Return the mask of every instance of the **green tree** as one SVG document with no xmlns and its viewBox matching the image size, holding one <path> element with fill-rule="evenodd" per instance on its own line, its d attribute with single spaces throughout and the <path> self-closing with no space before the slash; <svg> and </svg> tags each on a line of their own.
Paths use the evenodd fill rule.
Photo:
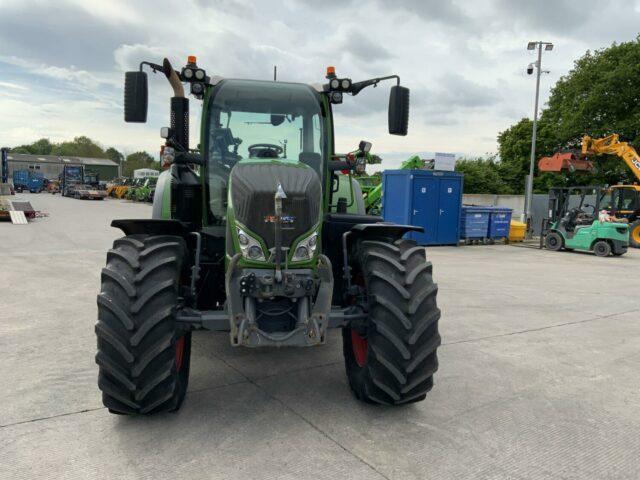
<svg viewBox="0 0 640 480">
<path fill-rule="evenodd" d="M 142 151 L 138 151 L 127 156 L 125 161 L 123 165 L 123 175 L 128 177 L 132 177 L 134 170 L 142 168 L 149 168 L 153 169 L 160 170 L 160 163 L 154 160 L 154 158 L 146 152 Z"/>
<path fill-rule="evenodd" d="M 97 158 L 106 158 L 105 152 L 99 144 L 85 136 L 79 136 L 70 141 L 62 142 L 53 146 L 52 152 L 54 155 L 65 156 L 73 156 Z"/>
<path fill-rule="evenodd" d="M 530 154 L 532 133 L 532 121 L 527 118 L 523 118 L 518 122 L 499 134 L 498 139 L 500 162 L 499 171 L 508 193 L 515 194 L 524 192 L 525 184 L 525 178 L 529 171 Z M 538 135 L 537 144 L 543 144 L 542 135 Z"/>
<path fill-rule="evenodd" d="M 119 165 L 123 160 L 124 162 L 124 158 L 123 154 L 113 147 L 109 147 L 105 152 L 106 157 L 110 159 Z"/>
<path fill-rule="evenodd" d="M 479 158 L 475 159 L 457 159 L 455 170 L 464 174 L 464 193 L 484 194 L 482 193 L 498 194 L 509 193 L 507 186 L 501 177 L 500 170 L 500 165 L 496 163 L 494 158 L 484 159 Z"/>
<path fill-rule="evenodd" d="M 22 145 L 11 149 L 12 152 L 17 153 L 29 154 L 38 155 L 47 155 L 51 154 L 53 146 L 50 141 L 50 140 L 46 138 L 42 138 L 30 144 L 26 145 Z"/>
<path fill-rule="evenodd" d="M 588 51 L 576 61 L 572 70 L 558 81 L 551 91 L 550 97 L 540 116 L 536 146 L 536 160 L 559 151 L 579 148 L 582 136 L 587 134 L 595 138 L 617 132 L 626 141 L 640 147 L 640 110 L 638 106 L 640 98 L 640 83 L 636 81 L 640 73 L 640 36 L 634 41 L 611 45 L 607 48 L 593 52 Z M 498 135 L 501 176 L 512 193 L 524 193 L 525 177 L 528 173 L 532 128 L 532 120 L 524 118 Z M 632 174 L 620 159 L 598 157 L 596 174 L 577 173 L 560 175 L 535 173 L 534 191 L 544 193 L 551 185 L 609 184 L 632 180 Z"/>
</svg>

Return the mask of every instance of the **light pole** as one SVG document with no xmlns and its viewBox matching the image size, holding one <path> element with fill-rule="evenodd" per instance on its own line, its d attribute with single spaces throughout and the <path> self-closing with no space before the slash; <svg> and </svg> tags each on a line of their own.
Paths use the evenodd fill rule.
<svg viewBox="0 0 640 480">
<path fill-rule="evenodd" d="M 540 78 L 542 71 L 541 66 L 542 50 L 551 51 L 553 48 L 553 44 L 549 42 L 528 42 L 527 49 L 531 51 L 537 48 L 538 52 L 538 57 L 536 62 L 529 64 L 526 72 L 531 75 L 535 66 L 536 72 L 536 85 L 534 113 L 529 173 L 526 186 L 525 205 L 525 220 L 527 224 L 527 230 L 529 234 L 532 230 L 531 225 L 531 214 L 532 206 L 533 184 L 534 168 L 536 144 L 538 108 L 539 96 Z"/>
</svg>

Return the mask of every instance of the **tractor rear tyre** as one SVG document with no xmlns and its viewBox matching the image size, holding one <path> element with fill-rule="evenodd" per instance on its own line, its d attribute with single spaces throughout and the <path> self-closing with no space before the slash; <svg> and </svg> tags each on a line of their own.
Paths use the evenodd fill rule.
<svg viewBox="0 0 640 480">
<path fill-rule="evenodd" d="M 176 309 L 179 299 L 179 284 L 187 253 L 185 242 L 181 237 L 169 236 L 129 235 L 116 240 L 107 254 L 107 263 L 101 274 L 101 291 L 97 297 L 98 310 L 96 362 L 99 366 L 98 386 L 102 392 L 103 403 L 111 413 L 134 415 L 178 410 L 184 398 L 188 384 L 191 344 L 191 333 L 177 330 L 175 319 Z"/>
<path fill-rule="evenodd" d="M 364 402 L 391 405 L 405 404 L 423 400 L 433 385 L 433 375 L 439 366 L 436 351 L 441 342 L 438 327 L 440 312 L 436 303 L 437 287 L 432 278 L 432 267 L 425 257 L 425 249 L 408 240 L 399 240 L 393 243 L 381 241 L 362 241 L 356 255 L 355 282 L 365 287 L 368 300 L 367 309 L 370 314 L 365 326 L 343 327 L 343 347 L 347 375 L 350 386 L 356 397 Z"/>
<path fill-rule="evenodd" d="M 552 231 L 547 234 L 545 240 L 545 245 L 548 250 L 555 251 L 560 251 L 563 246 L 563 237 L 558 232 Z"/>
<path fill-rule="evenodd" d="M 612 250 L 610 245 L 607 241 L 601 240 L 596 242 L 593 249 L 596 256 L 602 257 L 606 257 L 610 255 Z"/>
<path fill-rule="evenodd" d="M 640 220 L 637 220 L 629 225 L 629 233 L 630 231 L 629 240 L 630 246 L 636 248 L 640 248 Z"/>
</svg>

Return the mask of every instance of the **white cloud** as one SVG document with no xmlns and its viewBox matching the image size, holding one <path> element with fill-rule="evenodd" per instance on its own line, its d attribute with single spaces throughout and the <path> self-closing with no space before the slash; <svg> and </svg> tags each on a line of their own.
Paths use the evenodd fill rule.
<svg viewBox="0 0 640 480">
<path fill-rule="evenodd" d="M 0 88 L 6 88 L 11 89 L 25 91 L 29 89 L 26 86 L 13 83 L 9 82 L 0 81 Z"/>
<path fill-rule="evenodd" d="M 245 0 L 187 0 L 178 4 L 148 0 L 134 2 L 63 0 L 54 4 L 43 0 L 5 0 L 0 3 L 0 136 L 5 143 L 27 143 L 41 136 L 62 139 L 85 133 L 106 144 L 155 152 L 159 143 L 158 128 L 167 123 L 169 89 L 160 75 L 150 75 L 150 108 L 148 125 L 126 125 L 122 120 L 122 71 L 137 69 L 141 60 L 160 62 L 165 55 L 178 65 L 190 54 L 197 54 L 199 63 L 210 73 L 224 76 L 270 79 L 276 64 L 280 80 L 322 82 L 326 65 L 335 65 L 339 73 L 357 80 L 396 72 L 412 90 L 411 124 L 408 137 L 388 136 L 386 124 L 387 84 L 367 90 L 336 108 L 337 147 L 343 151 L 352 148 L 362 137 L 372 141 L 377 152 L 399 158 L 412 152 L 449 151 L 472 155 L 495 151 L 497 134 L 522 117 L 532 115 L 534 82 L 524 69 L 533 58 L 525 48 L 528 40 L 550 40 L 557 48 L 544 54 L 544 66 L 552 73 L 542 78 L 541 95 L 544 103 L 554 82 L 572 68 L 573 61 L 588 50 L 635 38 L 640 17 L 638 2 L 588 0 L 598 8 L 585 8 L 585 3 L 568 1 L 480 0 L 473 2 L 430 0 L 373 0 L 364 4 L 355 0 L 260 2 Z M 616 11 L 617 22 L 602 22 L 602 11 Z M 197 102 L 191 102 L 192 117 L 197 116 Z M 191 130 L 194 142 L 198 134 L 197 122 Z"/>
</svg>

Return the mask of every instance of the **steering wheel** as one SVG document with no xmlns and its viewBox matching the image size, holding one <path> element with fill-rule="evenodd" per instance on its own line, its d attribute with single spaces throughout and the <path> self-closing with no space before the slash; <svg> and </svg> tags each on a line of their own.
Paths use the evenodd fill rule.
<svg viewBox="0 0 640 480">
<path fill-rule="evenodd" d="M 282 147 L 278 145 L 266 143 L 259 143 L 248 146 L 249 157 L 266 158 L 278 158 L 285 151 Z"/>
</svg>

